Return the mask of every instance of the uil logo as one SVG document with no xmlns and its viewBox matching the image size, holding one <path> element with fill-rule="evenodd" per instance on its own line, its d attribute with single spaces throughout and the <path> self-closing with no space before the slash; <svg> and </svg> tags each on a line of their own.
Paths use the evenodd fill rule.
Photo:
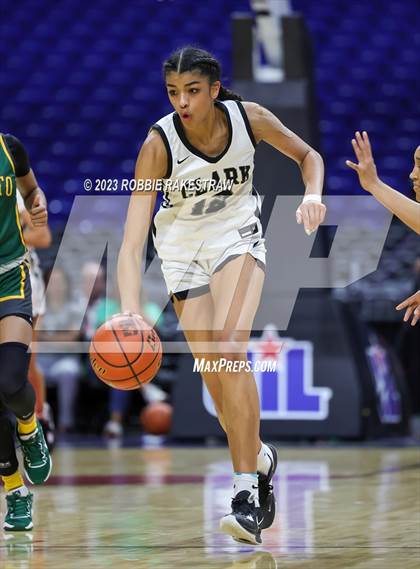
<svg viewBox="0 0 420 569">
<path fill-rule="evenodd" d="M 252 367 L 260 397 L 261 413 L 261 419 L 280 420 L 325 420 L 329 414 L 329 401 L 332 395 L 331 389 L 327 387 L 314 387 L 313 382 L 313 344 L 308 341 L 298 341 L 288 338 L 280 338 L 274 325 L 266 325 L 261 338 L 252 338 L 248 347 L 248 360 L 252 362 Z M 211 414 L 217 416 L 209 393 L 204 386 L 203 395 L 204 408 Z M 275 361 L 276 366 L 264 366 L 260 364 L 266 360 Z"/>
</svg>

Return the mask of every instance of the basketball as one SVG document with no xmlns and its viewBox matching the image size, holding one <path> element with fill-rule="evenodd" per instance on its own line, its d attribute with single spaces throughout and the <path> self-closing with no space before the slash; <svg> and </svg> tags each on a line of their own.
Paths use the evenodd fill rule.
<svg viewBox="0 0 420 569">
<path fill-rule="evenodd" d="M 162 358 L 162 349 L 159 337 L 155 330 L 138 315 L 117 315 L 106 322 L 98 328 L 92 339 L 89 352 L 91 366 L 98 378 L 109 386 L 122 390 L 134 390 L 151 381 L 156 375 L 160 367 Z"/>
<path fill-rule="evenodd" d="M 140 422 L 145 432 L 149 434 L 158 435 L 163 435 L 170 432 L 172 421 L 172 407 L 169 403 L 163 402 L 155 402 L 147 405 L 140 415 Z"/>
</svg>

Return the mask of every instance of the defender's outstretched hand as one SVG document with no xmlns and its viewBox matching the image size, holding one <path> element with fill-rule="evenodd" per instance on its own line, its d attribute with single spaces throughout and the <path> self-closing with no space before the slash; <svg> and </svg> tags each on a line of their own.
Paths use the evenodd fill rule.
<svg viewBox="0 0 420 569">
<path fill-rule="evenodd" d="M 401 310 L 407 308 L 403 319 L 406 323 L 413 314 L 413 317 L 411 323 L 412 327 L 419 321 L 420 317 L 420 290 L 414 294 L 409 297 L 403 302 L 396 306 L 396 310 Z"/>
<path fill-rule="evenodd" d="M 379 182 L 376 168 L 368 135 L 366 131 L 361 134 L 358 130 L 355 134 L 355 138 L 352 139 L 352 145 L 359 164 L 357 164 L 349 160 L 346 161 L 346 165 L 356 171 L 359 177 L 360 184 L 366 191 L 370 192 L 373 186 Z"/>
</svg>

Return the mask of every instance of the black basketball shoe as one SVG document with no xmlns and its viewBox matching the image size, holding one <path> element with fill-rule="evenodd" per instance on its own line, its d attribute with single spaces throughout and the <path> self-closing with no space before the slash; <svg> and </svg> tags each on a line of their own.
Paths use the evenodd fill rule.
<svg viewBox="0 0 420 569">
<path fill-rule="evenodd" d="M 278 458 L 276 449 L 273 445 L 267 444 L 272 453 L 271 465 L 269 470 L 266 475 L 260 472 L 258 474 L 259 499 L 260 509 L 259 507 L 260 528 L 261 530 L 269 528 L 273 523 L 275 516 L 276 509 L 275 498 L 271 482 L 277 467 Z"/>
<path fill-rule="evenodd" d="M 224 516 L 220 522 L 220 529 L 225 533 L 231 536 L 237 541 L 257 545 L 262 543 L 261 534 L 258 517 L 258 510 L 255 505 L 253 497 L 249 491 L 244 490 L 238 493 L 232 500 L 232 512 Z"/>
</svg>

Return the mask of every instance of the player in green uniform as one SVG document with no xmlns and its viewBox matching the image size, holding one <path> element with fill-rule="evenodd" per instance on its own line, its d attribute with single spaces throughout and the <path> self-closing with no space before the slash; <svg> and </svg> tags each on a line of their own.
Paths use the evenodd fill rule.
<svg viewBox="0 0 420 569">
<path fill-rule="evenodd" d="M 7 506 L 3 527 L 6 531 L 26 531 L 32 529 L 32 493 L 27 489 L 19 471 L 15 448 L 14 428 L 10 419 L 12 413 L 16 418 L 18 439 L 22 448 L 25 474 L 31 483 L 40 484 L 48 479 L 52 464 L 42 430 L 35 417 L 35 393 L 27 378 L 30 355 L 28 351 L 32 336 L 32 309 L 28 254 L 21 228 L 16 198 L 17 186 L 21 194 L 34 226 L 41 227 L 47 224 L 47 210 L 45 197 L 38 185 L 23 145 L 14 136 L 0 134 L 0 475 L 5 486 Z"/>
</svg>

